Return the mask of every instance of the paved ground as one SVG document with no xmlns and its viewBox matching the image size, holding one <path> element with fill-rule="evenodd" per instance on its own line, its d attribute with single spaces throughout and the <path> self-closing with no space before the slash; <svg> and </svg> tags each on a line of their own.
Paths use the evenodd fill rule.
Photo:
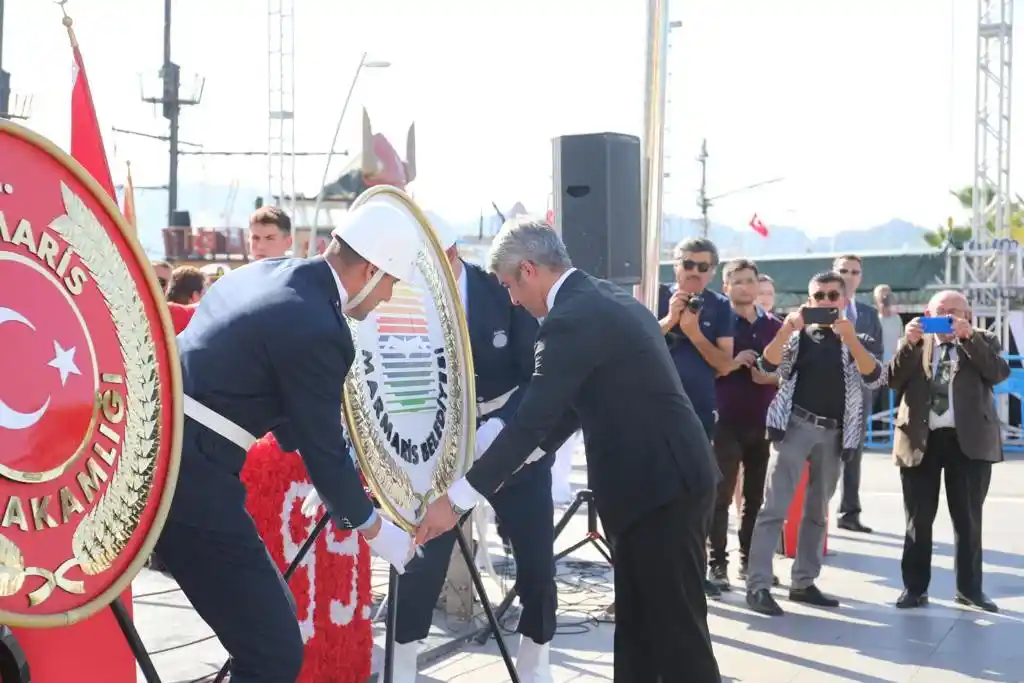
<svg viewBox="0 0 1024 683">
<path fill-rule="evenodd" d="M 921 610 L 899 611 L 891 606 L 900 591 L 899 570 L 903 517 L 898 478 L 886 454 L 866 455 L 863 487 L 864 521 L 877 529 L 870 537 L 834 531 L 829 540 L 830 554 L 819 586 L 844 601 L 841 610 L 827 611 L 782 603 L 788 616 L 773 619 L 754 615 L 742 607 L 742 595 L 737 590 L 711 606 L 710 624 L 725 681 L 752 683 L 825 683 L 836 681 L 863 683 L 951 683 L 955 681 L 1024 682 L 1024 460 L 998 465 L 986 508 L 986 591 L 1003 608 L 1000 615 L 986 615 L 953 606 L 952 531 L 948 516 L 942 512 L 936 523 L 936 552 L 930 607 Z M 560 628 L 551 654 L 558 683 L 611 680 L 613 626 L 596 621 L 611 599 L 610 576 L 594 550 L 582 550 L 560 566 Z M 204 636 L 209 632 L 176 593 L 136 601 L 140 632 L 152 651 Z M 485 646 L 469 645 L 456 654 L 429 666 L 421 676 L 424 682 L 494 683 L 508 679 L 493 639 Z M 223 661 L 223 651 L 213 638 L 198 645 L 167 651 L 154 657 L 165 683 L 194 680 L 211 672 L 211 664 Z M 136 581 L 137 594 L 174 587 L 169 580 L 148 573 Z M 565 531 L 565 545 L 582 537 L 586 518 L 580 513 Z M 440 615 L 427 647 L 433 647 L 450 632 Z M 778 560 L 777 572 L 786 584 L 789 561 Z M 573 473 L 578 484 L 586 480 L 581 467 Z M 386 584 L 383 571 L 374 584 Z M 514 653 L 517 638 L 508 639 Z"/>
</svg>

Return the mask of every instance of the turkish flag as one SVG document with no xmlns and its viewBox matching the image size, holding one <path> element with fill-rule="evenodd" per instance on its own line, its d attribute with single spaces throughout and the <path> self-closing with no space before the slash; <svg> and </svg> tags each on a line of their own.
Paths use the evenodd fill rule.
<svg viewBox="0 0 1024 683">
<path fill-rule="evenodd" d="M 133 180 L 131 175 L 130 164 L 127 165 L 127 180 L 124 188 L 124 192 L 122 213 L 126 221 L 131 227 L 137 231 L 137 223 L 135 205 Z"/>
<path fill-rule="evenodd" d="M 84 167 L 116 202 L 116 196 L 97 117 L 88 82 L 82 56 L 73 31 L 69 25 L 68 30 L 74 55 L 71 112 L 71 156 Z"/>
<path fill-rule="evenodd" d="M 749 223 L 749 226 L 757 233 L 763 237 L 767 237 L 770 235 L 767 227 L 757 214 L 755 213 Z"/>
</svg>

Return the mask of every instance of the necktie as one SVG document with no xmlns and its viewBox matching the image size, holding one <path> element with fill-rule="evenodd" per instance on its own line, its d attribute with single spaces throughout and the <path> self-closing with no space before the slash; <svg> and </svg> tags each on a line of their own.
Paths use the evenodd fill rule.
<svg viewBox="0 0 1024 683">
<path fill-rule="evenodd" d="M 949 386 L 952 376 L 952 343 L 943 343 L 940 347 L 940 356 L 932 380 L 931 409 L 935 414 L 941 416 L 949 410 Z"/>
<path fill-rule="evenodd" d="M 857 313 L 855 305 L 852 301 L 847 304 L 846 318 L 855 323 L 857 318 Z"/>
</svg>

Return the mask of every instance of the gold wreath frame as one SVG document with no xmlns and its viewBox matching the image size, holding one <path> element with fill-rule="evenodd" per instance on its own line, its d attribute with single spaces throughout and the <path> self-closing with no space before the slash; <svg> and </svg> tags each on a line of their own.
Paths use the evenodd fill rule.
<svg viewBox="0 0 1024 683">
<path fill-rule="evenodd" d="M 170 435 L 170 448 L 164 488 L 153 522 L 135 558 L 122 573 L 108 588 L 84 605 L 61 613 L 34 615 L 0 610 L 0 623 L 15 627 L 44 628 L 62 627 L 84 620 L 106 607 L 122 594 L 143 567 L 156 544 L 166 522 L 175 490 L 180 466 L 183 424 L 182 381 L 175 337 L 169 311 L 148 260 L 132 230 L 123 217 L 119 208 L 102 187 L 79 163 L 49 140 L 31 130 L 0 118 L 0 135 L 7 134 L 20 139 L 45 152 L 73 175 L 92 195 L 113 222 L 139 264 L 151 296 L 155 302 L 169 365 L 171 406 L 165 405 L 163 409 L 172 411 Z"/>
<path fill-rule="evenodd" d="M 445 250 L 428 218 L 415 202 L 403 190 L 390 186 L 376 186 L 363 192 L 351 206 L 349 210 L 354 210 L 376 196 L 385 195 L 398 201 L 410 212 L 419 224 L 426 243 L 439 263 L 445 285 L 457 304 L 452 312 L 456 322 L 456 333 L 461 337 L 466 354 L 462 360 L 467 380 L 463 395 L 468 404 L 468 422 L 465 436 L 468 456 L 461 471 L 456 471 L 456 477 L 464 476 L 473 463 L 475 450 L 476 411 L 475 373 L 469 329 L 464 309 L 459 302 L 459 288 Z M 407 522 L 391 502 L 387 493 L 370 465 L 369 449 L 359 440 L 353 406 L 354 400 L 350 393 L 347 378 L 343 394 L 343 411 L 347 429 L 356 453 L 357 460 L 369 486 L 382 509 L 393 522 L 408 532 L 415 532 L 415 526 Z"/>
</svg>

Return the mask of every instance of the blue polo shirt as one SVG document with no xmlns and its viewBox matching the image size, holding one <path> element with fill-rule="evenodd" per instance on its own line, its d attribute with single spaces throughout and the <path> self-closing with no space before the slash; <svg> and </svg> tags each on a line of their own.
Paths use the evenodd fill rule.
<svg viewBox="0 0 1024 683">
<path fill-rule="evenodd" d="M 697 414 L 710 436 L 713 430 L 716 405 L 716 372 L 704 359 L 698 350 L 677 325 L 665 335 L 671 355 L 683 386 Z M 701 330 L 706 338 L 714 345 L 719 338 L 733 338 L 734 317 L 729 300 L 722 294 L 706 289 L 702 292 L 703 306 L 699 317 Z M 668 314 L 670 298 L 677 289 L 676 285 L 668 286 L 660 285 L 659 292 L 658 319 L 664 318 Z"/>
</svg>

